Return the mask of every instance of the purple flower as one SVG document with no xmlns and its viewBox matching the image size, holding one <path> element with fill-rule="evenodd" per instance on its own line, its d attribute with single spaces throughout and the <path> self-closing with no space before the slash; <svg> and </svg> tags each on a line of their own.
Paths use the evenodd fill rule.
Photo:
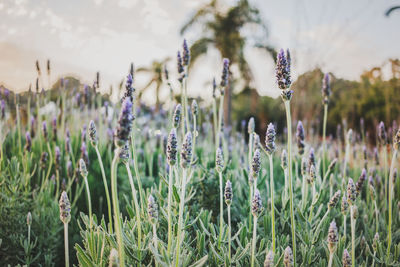
<svg viewBox="0 0 400 267">
<path fill-rule="evenodd" d="M 132 113 L 132 103 L 129 98 L 126 98 L 123 103 L 122 105 L 122 109 L 119 117 L 116 135 L 116 145 L 120 147 L 124 145 L 129 139 L 132 130 L 132 126 L 134 118 L 133 114 Z"/>
<path fill-rule="evenodd" d="M 69 154 L 70 152 L 70 137 L 68 136 L 66 136 L 65 143 L 65 150 L 66 154 Z"/>
<path fill-rule="evenodd" d="M 189 65 L 190 57 L 190 51 L 188 47 L 186 39 L 184 39 L 183 44 L 183 64 L 184 66 L 188 66 Z"/>
<path fill-rule="evenodd" d="M 323 103 L 326 104 L 329 102 L 329 97 L 331 93 L 330 81 L 330 77 L 328 73 L 326 73 L 322 81 L 322 89 Z"/>
<path fill-rule="evenodd" d="M 300 120 L 297 125 L 296 137 L 299 154 L 302 155 L 304 154 L 305 143 L 304 141 L 305 137 L 303 124 Z"/>
<path fill-rule="evenodd" d="M 25 134 L 26 139 L 25 150 L 29 152 L 31 152 L 32 142 L 31 137 L 29 132 L 26 132 L 26 136 Z"/>
<path fill-rule="evenodd" d="M 129 98 L 132 103 L 134 102 L 134 92 L 135 90 L 132 85 L 133 83 L 133 79 L 131 74 L 130 73 L 127 77 L 125 88 L 126 88 L 124 95 L 121 100 L 122 103 L 126 98 Z"/>
<path fill-rule="evenodd" d="M 221 87 L 226 87 L 228 83 L 229 77 L 229 66 L 230 62 L 229 59 L 225 58 L 223 60 L 223 69 L 221 79 L 221 84 L 220 82 Z"/>
<path fill-rule="evenodd" d="M 84 159 L 84 160 L 87 166 L 88 164 L 89 166 L 89 158 L 87 148 L 85 142 L 82 142 L 81 149 L 81 158 Z"/>
<path fill-rule="evenodd" d="M 277 56 L 276 69 L 276 76 L 278 87 L 282 90 L 286 90 L 289 88 L 291 84 L 290 67 L 291 62 L 289 50 L 287 50 L 286 56 L 283 49 L 281 49 Z"/>
<path fill-rule="evenodd" d="M 56 146 L 55 149 L 55 163 L 56 169 L 59 169 L 60 168 L 61 158 L 61 154 L 60 150 L 58 146 Z"/>
<path fill-rule="evenodd" d="M 387 143 L 387 136 L 384 123 L 382 122 L 384 121 L 381 121 L 378 127 L 378 138 L 381 145 L 386 145 Z"/>
<path fill-rule="evenodd" d="M 181 74 L 184 72 L 183 62 L 180 51 L 178 51 L 177 54 L 177 63 L 178 73 Z"/>
<path fill-rule="evenodd" d="M 30 129 L 30 133 L 31 137 L 34 137 L 35 135 L 36 122 L 35 117 L 32 116 L 31 119 L 30 124 L 31 128 Z"/>
<path fill-rule="evenodd" d="M 1 116 L 3 120 L 5 117 L 5 102 L 3 98 L 1 101 Z"/>
<path fill-rule="evenodd" d="M 57 139 L 57 118 L 58 117 L 54 116 L 52 121 L 53 139 L 55 142 Z"/>
<path fill-rule="evenodd" d="M 45 120 L 42 125 L 42 129 L 44 138 L 47 142 L 48 133 L 47 128 L 47 124 Z"/>
</svg>

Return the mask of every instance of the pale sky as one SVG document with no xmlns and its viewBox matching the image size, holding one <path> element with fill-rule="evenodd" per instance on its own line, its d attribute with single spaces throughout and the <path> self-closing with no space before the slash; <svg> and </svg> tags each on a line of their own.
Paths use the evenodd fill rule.
<svg viewBox="0 0 400 267">
<path fill-rule="evenodd" d="M 200 35 L 196 30 L 183 37 L 179 35 L 179 30 L 196 8 L 209 1 L 203 0 L 49 0 L 0 0 L 0 83 L 13 90 L 20 91 L 27 90 L 30 83 L 34 84 L 36 79 L 35 60 L 39 59 L 42 69 L 45 69 L 45 61 L 50 58 L 52 66 L 52 80 L 71 73 L 91 85 L 97 70 L 101 73 L 102 89 L 108 89 L 111 84 L 115 86 L 127 75 L 130 62 L 134 62 L 137 67 L 150 65 L 153 59 L 173 58 L 168 65 L 173 76 L 175 72 L 175 56 L 185 36 L 190 44 Z M 294 57 L 293 68 L 294 76 L 318 66 L 326 72 L 332 72 L 337 76 L 356 80 L 362 72 L 374 66 L 380 66 L 390 58 L 400 58 L 400 11 L 396 11 L 388 18 L 383 15 L 390 6 L 399 4 L 399 1 L 367 0 L 285 0 L 279 1 L 251 0 L 252 4 L 260 9 L 263 18 L 269 29 L 269 42 L 277 48 L 290 48 Z M 195 65 L 191 75 L 189 85 L 189 95 L 207 98 L 212 94 L 206 82 L 211 80 L 213 76 L 220 77 L 221 67 L 221 59 L 216 51 L 212 50 Z M 246 54 L 255 76 L 255 85 L 260 95 L 278 95 L 273 75 L 273 61 L 264 52 L 248 47 Z M 145 82 L 147 77 L 138 75 L 137 88 Z M 234 3 L 234 0 L 219 0 L 224 4 Z M 153 92 L 149 91 L 146 97 L 152 101 Z"/>
</svg>

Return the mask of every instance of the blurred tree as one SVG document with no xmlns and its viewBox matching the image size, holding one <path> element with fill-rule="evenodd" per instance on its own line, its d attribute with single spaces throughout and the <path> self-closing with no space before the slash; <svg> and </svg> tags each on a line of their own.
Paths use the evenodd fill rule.
<svg viewBox="0 0 400 267">
<path fill-rule="evenodd" d="M 386 11 L 385 15 L 387 16 L 391 16 L 389 15 L 394 11 L 398 9 L 400 9 L 400 6 L 394 6 L 390 8 Z"/>
<path fill-rule="evenodd" d="M 253 43 L 252 46 L 264 49 L 275 58 L 276 53 L 272 46 L 266 45 L 267 29 L 262 20 L 258 9 L 250 5 L 247 0 L 239 0 L 235 6 L 230 7 L 226 10 L 222 8 L 218 0 L 212 0 L 211 2 L 200 8 L 196 12 L 181 29 L 181 34 L 183 34 L 197 23 L 203 27 L 203 34 L 195 41 L 191 47 L 191 65 L 202 55 L 206 53 L 209 47 L 213 47 L 217 49 L 223 58 L 228 58 L 232 64 L 237 64 L 240 73 L 245 84 L 245 88 L 251 88 L 250 83 L 253 79 L 252 72 L 244 53 L 246 44 L 249 43 L 250 38 L 255 36 L 245 37 L 243 29 L 247 26 L 252 26 L 251 32 L 254 33 L 258 30 L 262 32 L 262 39 Z M 232 88 L 231 81 L 225 93 L 224 106 L 224 119 L 226 124 L 230 126 L 231 110 Z M 258 95 L 253 87 L 253 99 L 254 107 L 257 105 Z"/>
<path fill-rule="evenodd" d="M 159 111 L 160 109 L 160 101 L 159 97 L 160 89 L 163 83 L 163 69 L 165 65 L 166 62 L 170 60 L 167 58 L 161 61 L 157 61 L 157 60 L 153 61 L 150 67 L 142 67 L 137 69 L 136 73 L 143 72 L 150 74 L 150 79 L 148 83 L 140 90 L 138 98 L 140 99 L 143 93 L 148 89 L 154 84 L 155 84 L 156 96 L 156 110 Z"/>
</svg>

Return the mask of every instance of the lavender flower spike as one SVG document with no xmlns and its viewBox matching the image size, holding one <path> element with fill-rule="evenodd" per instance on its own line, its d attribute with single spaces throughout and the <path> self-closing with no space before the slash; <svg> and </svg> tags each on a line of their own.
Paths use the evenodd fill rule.
<svg viewBox="0 0 400 267">
<path fill-rule="evenodd" d="M 184 66 L 188 66 L 190 61 L 190 51 L 188 47 L 188 45 L 186 39 L 184 39 L 183 44 L 183 64 Z"/>
<path fill-rule="evenodd" d="M 221 87 L 226 87 L 228 83 L 229 77 L 229 66 L 230 62 L 229 59 L 225 58 L 223 60 L 223 69 L 221 79 L 221 84 L 220 82 Z"/>
<path fill-rule="evenodd" d="M 296 135 L 296 137 L 298 149 L 299 154 L 302 155 L 304 154 L 305 143 L 304 139 L 305 139 L 304 129 L 303 125 L 301 121 L 298 121 Z"/>
<path fill-rule="evenodd" d="M 329 97 L 331 93 L 330 81 L 330 77 L 328 73 L 326 73 L 322 81 L 322 90 L 321 88 L 323 98 L 323 102 L 324 104 L 328 104 L 329 101 Z"/>
<path fill-rule="evenodd" d="M 266 133 L 265 144 L 266 146 L 266 150 L 269 155 L 272 155 L 276 149 L 275 142 L 276 134 L 274 126 L 272 123 L 269 123 Z"/>
<path fill-rule="evenodd" d="M 382 120 L 379 124 L 378 129 L 378 135 L 379 143 L 382 145 L 386 145 L 387 143 L 387 136 L 384 123 L 383 122 Z"/>
<path fill-rule="evenodd" d="M 31 152 L 32 143 L 31 136 L 29 132 L 26 132 L 26 141 L 25 150 L 29 152 Z"/>
<path fill-rule="evenodd" d="M 98 142 L 98 137 L 97 133 L 96 126 L 93 120 L 91 120 L 89 124 L 89 138 L 91 142 L 92 146 L 96 146 Z"/>
<path fill-rule="evenodd" d="M 168 163 L 171 166 L 175 165 L 177 158 L 177 139 L 176 128 L 172 128 L 168 137 L 167 147 L 166 151 Z"/>
<path fill-rule="evenodd" d="M 132 103 L 134 102 L 134 94 L 135 90 L 133 86 L 132 87 L 133 81 L 133 77 L 130 73 L 127 77 L 125 88 L 126 88 L 125 91 L 124 95 L 121 100 L 122 102 L 127 98 L 129 98 Z"/>
<path fill-rule="evenodd" d="M 224 194 L 225 198 L 225 201 L 227 205 L 231 205 L 233 197 L 232 184 L 229 179 L 226 183 Z"/>
<path fill-rule="evenodd" d="M 254 195 L 252 202 L 252 212 L 253 216 L 257 217 L 262 213 L 263 209 L 260 193 L 258 189 L 256 189 Z"/>
<path fill-rule="evenodd" d="M 118 122 L 118 125 L 116 131 L 116 141 L 115 145 L 119 147 L 123 146 L 126 142 L 128 142 L 132 129 L 132 125 L 133 123 L 134 117 L 132 113 L 132 103 L 129 98 L 126 98 L 123 103 L 122 108 Z"/>
<path fill-rule="evenodd" d="M 182 57 L 180 51 L 178 51 L 177 54 L 177 63 L 178 73 L 181 74 L 184 72 L 183 62 Z"/>
<path fill-rule="evenodd" d="M 283 49 L 281 49 L 277 56 L 276 71 L 276 77 L 278 85 L 278 87 L 282 90 L 286 90 L 290 87 L 291 83 L 290 70 L 290 54 L 285 55 L 285 53 Z M 289 62 L 287 56 L 287 55 L 289 55 Z"/>
<path fill-rule="evenodd" d="M 181 167 L 185 169 L 189 167 L 191 163 L 192 153 L 192 136 L 191 132 L 187 132 L 185 136 L 184 141 L 182 145 L 181 152 Z"/>
<path fill-rule="evenodd" d="M 174 128 L 177 128 L 179 125 L 181 117 L 182 109 L 182 108 L 181 104 L 177 104 L 175 108 L 175 110 L 173 116 L 173 124 Z"/>
<path fill-rule="evenodd" d="M 44 138 L 47 142 L 48 135 L 47 126 L 47 124 L 45 120 L 42 125 L 42 129 Z"/>
</svg>

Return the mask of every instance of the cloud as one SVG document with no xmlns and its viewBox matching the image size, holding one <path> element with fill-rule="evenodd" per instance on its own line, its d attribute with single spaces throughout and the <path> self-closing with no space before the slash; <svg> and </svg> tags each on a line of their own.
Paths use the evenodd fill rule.
<svg viewBox="0 0 400 267">
<path fill-rule="evenodd" d="M 144 2 L 144 6 L 141 12 L 144 17 L 144 27 L 150 29 L 154 34 L 165 35 L 169 33 L 171 28 L 173 25 L 173 19 L 170 17 L 168 12 L 160 6 L 158 0 L 147 0 Z"/>
<path fill-rule="evenodd" d="M 122 8 L 126 8 L 128 9 L 132 8 L 137 4 L 138 0 L 119 0 L 118 2 L 118 6 Z"/>
<path fill-rule="evenodd" d="M 103 0 L 93 0 L 96 5 L 98 6 L 102 4 L 103 2 Z"/>
<path fill-rule="evenodd" d="M 69 23 L 68 23 L 61 17 L 56 14 L 50 9 L 48 8 L 45 13 L 49 21 L 50 26 L 55 30 L 66 31 L 70 31 L 72 27 Z"/>
</svg>

